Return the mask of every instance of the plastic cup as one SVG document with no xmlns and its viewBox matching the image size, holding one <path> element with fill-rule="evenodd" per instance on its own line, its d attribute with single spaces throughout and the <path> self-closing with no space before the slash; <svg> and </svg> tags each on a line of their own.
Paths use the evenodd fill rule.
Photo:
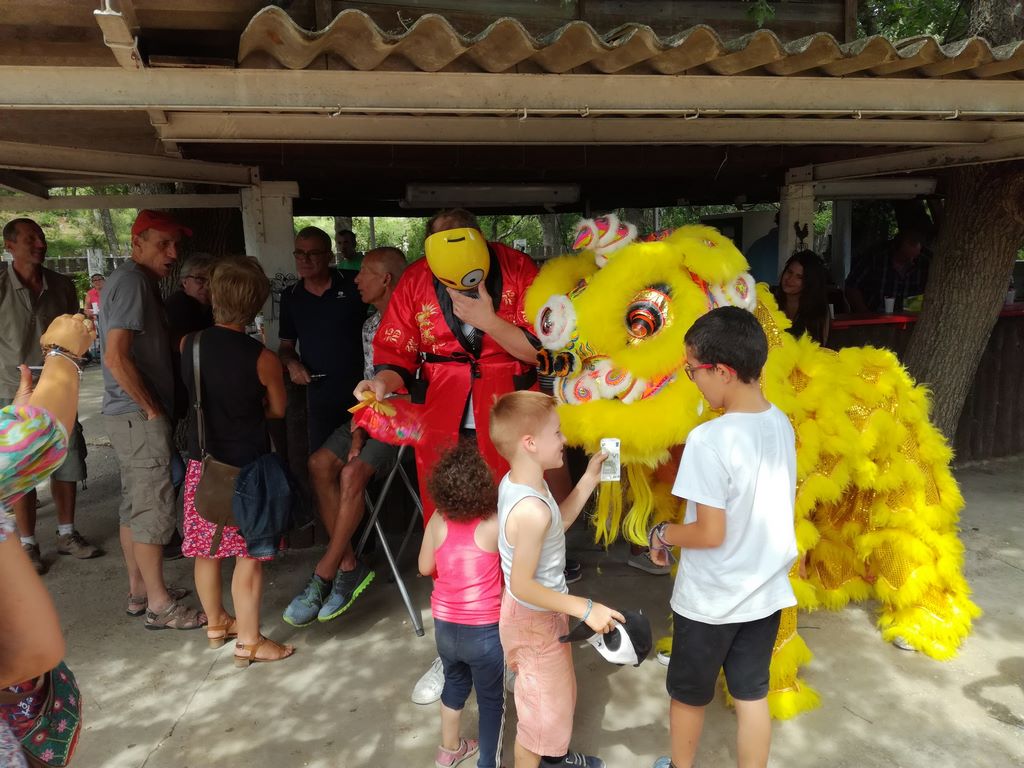
<svg viewBox="0 0 1024 768">
<path fill-rule="evenodd" d="M 886 314 L 893 314 L 895 306 L 895 297 L 884 297 L 884 306 Z"/>
</svg>

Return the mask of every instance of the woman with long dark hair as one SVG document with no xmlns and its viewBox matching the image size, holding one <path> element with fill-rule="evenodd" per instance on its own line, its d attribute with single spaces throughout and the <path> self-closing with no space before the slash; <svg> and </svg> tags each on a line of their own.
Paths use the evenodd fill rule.
<svg viewBox="0 0 1024 768">
<path fill-rule="evenodd" d="M 830 325 L 827 297 L 826 274 L 824 264 L 819 256 L 810 249 L 796 252 L 786 263 L 778 285 L 773 291 L 778 306 L 792 322 L 789 332 L 797 338 L 806 333 L 823 346 L 827 341 Z"/>
</svg>

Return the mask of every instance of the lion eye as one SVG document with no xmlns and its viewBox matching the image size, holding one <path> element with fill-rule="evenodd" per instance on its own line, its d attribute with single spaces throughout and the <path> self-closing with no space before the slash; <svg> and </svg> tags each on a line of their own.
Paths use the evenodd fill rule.
<svg viewBox="0 0 1024 768">
<path fill-rule="evenodd" d="M 639 292 L 627 308 L 625 323 L 630 342 L 634 343 L 651 338 L 659 332 L 671 322 L 670 308 L 671 304 L 671 297 L 668 286 L 662 285 L 656 285 Z"/>
</svg>

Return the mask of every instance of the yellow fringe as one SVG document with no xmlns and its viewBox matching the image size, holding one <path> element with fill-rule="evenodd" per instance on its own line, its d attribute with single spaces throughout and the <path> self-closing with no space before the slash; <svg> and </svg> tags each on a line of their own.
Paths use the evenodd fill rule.
<svg viewBox="0 0 1024 768">
<path fill-rule="evenodd" d="M 595 534 L 595 543 L 601 544 L 606 547 L 614 541 L 621 523 L 623 508 L 622 495 L 623 491 L 621 482 L 607 481 L 602 481 L 599 486 L 594 520 Z"/>
</svg>

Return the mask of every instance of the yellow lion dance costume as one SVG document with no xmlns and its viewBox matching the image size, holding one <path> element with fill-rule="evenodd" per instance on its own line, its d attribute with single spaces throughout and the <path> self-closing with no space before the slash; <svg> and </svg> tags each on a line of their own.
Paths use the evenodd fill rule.
<svg viewBox="0 0 1024 768">
<path fill-rule="evenodd" d="M 653 474 L 696 425 L 715 416 L 684 372 L 684 334 L 700 314 L 729 303 L 753 311 L 767 335 L 770 351 L 761 382 L 766 397 L 790 417 L 797 439 L 796 535 L 801 556 L 790 575 L 800 609 L 840 609 L 851 600 L 877 599 L 880 605 L 878 624 L 886 641 L 900 637 L 925 654 L 942 661 L 953 657 L 980 610 L 969 600 L 970 590 L 962 574 L 963 548 L 955 530 L 963 499 L 949 469 L 951 450 L 928 419 L 929 405 L 926 389 L 916 386 L 891 352 L 869 347 L 831 351 L 804 337 L 796 340 L 784 331 L 790 324 L 765 285 L 754 285 L 745 259 L 732 242 L 710 227 L 688 225 L 659 240 L 637 242 L 635 227 L 610 216 L 582 222 L 576 244 L 583 252 L 554 259 L 543 266 L 525 299 L 542 345 L 542 371 L 553 375 L 563 431 L 570 443 L 595 453 L 601 437 L 619 437 L 626 481 L 625 494 L 616 483 L 601 489 L 595 520 L 597 541 L 609 544 L 622 532 L 631 541 L 646 545 L 646 530 L 655 522 L 678 519 L 680 503 Z M 818 694 L 797 676 L 812 655 L 797 631 L 796 608 L 784 610 L 771 666 L 769 704 L 774 718 L 788 718 L 819 705 Z"/>
</svg>

